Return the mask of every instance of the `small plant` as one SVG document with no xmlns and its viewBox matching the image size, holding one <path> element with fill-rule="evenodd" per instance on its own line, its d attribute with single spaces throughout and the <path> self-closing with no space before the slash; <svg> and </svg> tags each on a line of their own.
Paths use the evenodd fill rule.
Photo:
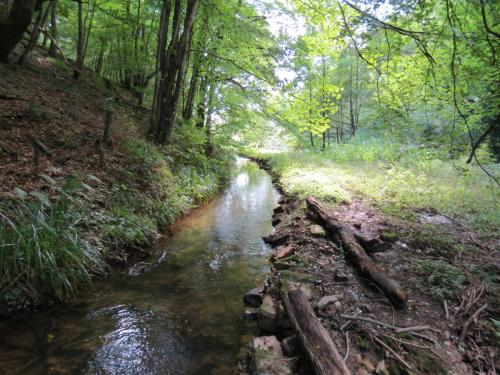
<svg viewBox="0 0 500 375">
<path fill-rule="evenodd" d="M 462 271 L 453 265 L 443 260 L 426 259 L 417 261 L 415 265 L 416 270 L 422 277 L 421 282 L 426 291 L 434 297 L 440 300 L 444 299 L 451 300 L 456 300 L 460 294 L 466 282 L 466 278 Z"/>
<path fill-rule="evenodd" d="M 25 115 L 36 121 L 40 122 L 45 121 L 49 118 L 49 116 L 46 110 L 42 107 L 37 104 L 31 103 L 29 103 L 26 108 L 25 111 Z"/>
</svg>

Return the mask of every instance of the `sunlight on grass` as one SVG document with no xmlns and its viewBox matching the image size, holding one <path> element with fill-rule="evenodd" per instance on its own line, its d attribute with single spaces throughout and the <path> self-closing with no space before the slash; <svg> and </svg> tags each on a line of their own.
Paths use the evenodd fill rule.
<svg viewBox="0 0 500 375">
<path fill-rule="evenodd" d="M 279 153 L 260 155 L 270 160 L 275 170 L 281 177 L 285 191 L 304 197 L 312 195 L 331 203 L 349 202 L 355 194 L 367 197 L 391 213 L 404 213 L 402 209 L 409 209 L 413 211 L 424 210 L 441 213 L 463 221 L 477 229 L 494 234 L 498 229 L 500 222 L 500 214 L 496 203 L 500 198 L 500 192 L 492 187 L 486 175 L 478 167 L 465 164 L 462 160 L 450 161 L 442 160 L 431 154 L 406 152 L 399 155 L 394 150 L 387 152 L 371 147 L 360 148 L 348 145 L 336 147 L 336 151 Z"/>
</svg>

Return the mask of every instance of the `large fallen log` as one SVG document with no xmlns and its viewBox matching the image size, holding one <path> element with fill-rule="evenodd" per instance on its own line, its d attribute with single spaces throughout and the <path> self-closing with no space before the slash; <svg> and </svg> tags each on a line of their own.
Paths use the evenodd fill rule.
<svg viewBox="0 0 500 375">
<path fill-rule="evenodd" d="M 341 223 L 337 220 L 313 197 L 309 197 L 306 201 L 308 209 L 321 223 L 329 233 L 333 234 L 342 245 L 348 261 L 361 272 L 361 274 L 375 283 L 388 297 L 395 306 L 399 308 L 403 307 L 407 299 L 407 295 L 396 281 L 389 276 L 383 268 L 373 263 L 371 259 L 357 240 L 354 231 L 348 226 Z"/>
<path fill-rule="evenodd" d="M 283 298 L 284 306 L 290 319 L 292 326 L 296 332 L 302 347 L 306 353 L 315 371 L 316 375 L 349 375 L 351 374 L 327 330 L 315 315 L 305 293 L 302 289 L 293 289 L 287 292 L 283 293 Z"/>
</svg>

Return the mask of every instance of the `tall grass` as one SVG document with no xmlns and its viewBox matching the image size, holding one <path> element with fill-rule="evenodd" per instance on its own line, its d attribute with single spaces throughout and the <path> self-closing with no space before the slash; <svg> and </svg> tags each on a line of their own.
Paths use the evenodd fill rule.
<svg viewBox="0 0 500 375">
<path fill-rule="evenodd" d="M 7 304 L 28 304 L 50 299 L 66 301 L 74 296 L 81 286 L 89 283 L 92 275 L 103 272 L 104 267 L 101 254 L 102 249 L 95 243 L 91 243 L 82 237 L 82 229 L 85 219 L 78 210 L 71 209 L 71 204 L 65 197 L 48 208 L 42 202 L 4 203 L 0 208 L 2 223 L 0 227 L 0 289 Z"/>
</svg>

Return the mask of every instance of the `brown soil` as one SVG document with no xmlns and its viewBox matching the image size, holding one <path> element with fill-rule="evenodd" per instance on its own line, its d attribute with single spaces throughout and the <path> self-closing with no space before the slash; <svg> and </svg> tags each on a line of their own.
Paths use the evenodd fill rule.
<svg viewBox="0 0 500 375">
<path fill-rule="evenodd" d="M 47 191 L 52 197 L 58 194 L 42 175 L 61 181 L 70 173 L 77 173 L 84 176 L 91 174 L 104 182 L 108 182 L 125 170 L 127 161 L 120 150 L 125 134 L 129 135 L 135 130 L 129 123 L 133 117 L 145 116 L 143 111 L 129 103 L 132 99 L 131 94 L 95 76 L 90 72 L 85 72 L 76 83 L 71 77 L 71 71 L 54 65 L 52 61 L 40 55 L 35 56 L 24 68 L 14 65 L 0 64 L 0 155 L 2 162 L 0 166 L 0 198 L 16 198 L 14 187 L 27 191 Z M 113 101 L 114 119 L 109 143 L 105 149 L 103 161 L 100 156 L 98 141 L 103 135 L 105 116 L 105 98 L 118 98 Z M 38 166 L 36 166 L 33 140 L 40 142 L 48 150 L 48 154 L 40 152 Z M 98 87 L 96 82 L 102 83 L 102 87 Z"/>
<path fill-rule="evenodd" d="M 374 284 L 360 276 L 357 271 L 344 261 L 340 244 L 330 239 L 328 232 L 325 237 L 312 236 L 310 228 L 316 223 L 308 214 L 305 203 L 293 197 L 285 197 L 274 213 L 275 233 L 265 240 L 280 249 L 290 245 L 296 248 L 295 254 L 274 262 L 271 271 L 272 289 L 279 289 L 284 284 L 300 287 L 308 291 L 313 305 L 323 296 L 340 295 L 342 299 L 321 309 L 315 308 L 316 314 L 330 333 L 341 353 L 347 356 L 346 362 L 353 374 L 375 373 L 380 374 L 495 374 L 500 369 L 499 328 L 495 329 L 493 319 L 500 320 L 499 264 L 498 241 L 481 241 L 478 234 L 449 219 L 422 214 L 422 223 L 408 222 L 381 214 L 377 209 L 359 198 L 349 205 L 340 205 L 331 212 L 341 222 L 351 225 L 354 230 L 370 238 L 382 238 L 390 244 L 389 250 L 371 255 L 374 262 L 384 267 L 401 285 L 407 291 L 409 298 L 405 308 L 397 311 Z M 444 300 L 433 293 L 421 269 L 415 263 L 423 260 L 434 261 L 441 260 L 458 267 L 466 277 L 465 286 L 456 292 L 456 297 L 446 301 L 447 313 Z M 488 304 L 468 326 L 463 341 L 459 343 L 464 324 L 483 304 Z M 421 327 L 428 327 L 398 334 L 394 328 Z M 260 161 L 260 165 L 268 169 L 265 162 Z M 281 291 L 273 294 L 279 298 Z M 275 175 L 275 182 L 279 187 L 279 182 Z"/>
</svg>

